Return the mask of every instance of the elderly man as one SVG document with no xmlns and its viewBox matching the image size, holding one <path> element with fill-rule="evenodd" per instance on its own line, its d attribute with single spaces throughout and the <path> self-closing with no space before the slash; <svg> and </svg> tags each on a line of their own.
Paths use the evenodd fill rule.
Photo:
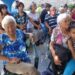
<svg viewBox="0 0 75 75">
<path fill-rule="evenodd" d="M 57 19 L 56 8 L 52 6 L 50 9 L 50 13 L 45 16 L 45 23 L 46 27 L 48 30 L 48 31 L 50 35 L 52 31 L 54 27 L 55 28 L 57 24 L 57 20 L 56 22 Z"/>
</svg>

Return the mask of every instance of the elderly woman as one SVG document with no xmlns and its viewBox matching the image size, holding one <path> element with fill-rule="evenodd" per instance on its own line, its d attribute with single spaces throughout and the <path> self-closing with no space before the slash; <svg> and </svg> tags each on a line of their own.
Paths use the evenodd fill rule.
<svg viewBox="0 0 75 75">
<path fill-rule="evenodd" d="M 67 74 L 71 75 L 75 75 L 75 22 L 73 20 L 70 24 L 69 28 L 69 32 L 70 38 L 68 39 L 68 43 L 67 43 L 70 50 L 72 54 L 72 60 L 71 58 L 70 63 L 69 61 L 64 71 L 64 74 L 62 75 L 69 75 Z"/>
<path fill-rule="evenodd" d="M 26 49 L 24 41 L 25 34 L 20 30 L 16 29 L 16 25 L 15 27 L 16 23 L 13 17 L 11 16 L 7 16 L 9 15 L 5 16 L 3 20 L 2 21 L 2 27 L 5 31 L 6 33 L 1 34 L 0 37 L 0 45 L 2 45 L 2 51 L 3 55 L 7 57 L 8 62 L 10 62 L 11 58 L 12 58 L 16 57 L 20 59 L 25 62 L 28 60 L 29 62 L 29 57 L 28 59 Z M 14 57 L 12 56 L 14 55 Z M 13 55 L 12 54 L 13 52 Z M 16 54 L 17 54 L 17 55 L 16 56 Z"/>
<path fill-rule="evenodd" d="M 4 66 L 5 65 L 7 64 L 5 63 L 17 63 L 19 60 L 25 62 L 30 62 L 30 60 L 27 54 L 24 40 L 25 35 L 21 30 L 17 29 L 16 28 L 16 24 L 15 19 L 11 16 L 7 16 L 9 15 L 5 16 L 3 20 L 2 21 L 2 27 L 5 31 L 5 33 L 1 34 L 0 35 L 0 47 L 1 49 L 0 60 L 5 60 Z"/>
<path fill-rule="evenodd" d="M 50 49 L 51 53 L 53 57 L 54 63 L 56 65 L 62 65 L 61 62 L 61 61 L 55 51 L 56 51 L 54 47 L 55 44 L 61 45 L 66 48 L 67 48 L 67 41 L 69 37 L 68 30 L 69 25 L 70 21 L 71 18 L 69 14 L 65 13 L 61 14 L 60 14 L 57 19 L 58 26 L 55 28 L 54 29 L 51 36 Z"/>
</svg>

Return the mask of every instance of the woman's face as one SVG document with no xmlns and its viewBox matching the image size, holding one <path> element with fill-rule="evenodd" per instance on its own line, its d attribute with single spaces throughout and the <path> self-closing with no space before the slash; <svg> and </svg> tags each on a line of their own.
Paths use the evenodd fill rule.
<svg viewBox="0 0 75 75">
<path fill-rule="evenodd" d="M 74 41 L 75 39 L 75 28 L 72 28 L 70 31 L 70 35 Z"/>
<path fill-rule="evenodd" d="M 68 29 L 70 22 L 70 18 L 65 18 L 67 19 L 63 19 L 61 22 L 61 27 L 64 29 Z"/>
<path fill-rule="evenodd" d="M 36 5 L 34 3 L 31 8 L 31 9 L 34 13 L 36 9 Z"/>
<path fill-rule="evenodd" d="M 23 5 L 20 5 L 18 8 L 19 11 L 23 11 L 24 7 Z"/>
<path fill-rule="evenodd" d="M 8 36 L 13 37 L 15 37 L 16 31 L 16 27 L 14 22 L 10 22 L 6 28 L 5 30 L 8 35 Z"/>
<path fill-rule="evenodd" d="M 3 15 L 5 15 L 7 12 L 7 8 L 5 6 L 2 10 Z"/>
</svg>

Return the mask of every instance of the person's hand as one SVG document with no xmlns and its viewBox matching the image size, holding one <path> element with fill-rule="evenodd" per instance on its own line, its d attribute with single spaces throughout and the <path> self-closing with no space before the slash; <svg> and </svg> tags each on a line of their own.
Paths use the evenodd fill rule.
<svg viewBox="0 0 75 75">
<path fill-rule="evenodd" d="M 61 62 L 58 56 L 56 54 L 54 57 L 54 63 L 57 65 L 61 65 Z"/>
<path fill-rule="evenodd" d="M 30 40 L 33 40 L 33 33 L 29 33 L 29 36 Z"/>
<path fill-rule="evenodd" d="M 40 25 L 38 25 L 38 30 L 41 29 Z"/>
<path fill-rule="evenodd" d="M 9 63 L 13 64 L 14 63 L 20 63 L 20 59 L 16 58 L 13 58 L 9 60 Z"/>
</svg>

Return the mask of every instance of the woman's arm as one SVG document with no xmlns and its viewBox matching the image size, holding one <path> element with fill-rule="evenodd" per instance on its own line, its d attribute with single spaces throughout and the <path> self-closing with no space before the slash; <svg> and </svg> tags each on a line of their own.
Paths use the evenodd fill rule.
<svg viewBox="0 0 75 75">
<path fill-rule="evenodd" d="M 54 44 L 56 43 L 55 40 L 57 35 L 56 30 L 58 29 L 54 29 L 51 36 L 50 49 L 52 55 L 54 60 L 54 63 L 57 65 L 61 65 L 61 62 L 58 56 L 58 54 L 57 56 L 54 48 Z"/>
<path fill-rule="evenodd" d="M 16 24 L 16 27 L 22 29 L 20 30 L 24 30 L 26 26 L 26 24 L 21 24 L 23 25 Z"/>
<path fill-rule="evenodd" d="M 1 50 L 3 50 L 3 48 L 1 44 L 0 47 L 0 60 L 4 60 L 9 61 L 9 58 L 6 57 L 1 54 Z"/>
<path fill-rule="evenodd" d="M 54 59 L 55 56 L 55 52 L 54 47 L 54 42 L 50 42 L 50 50 Z"/>
<path fill-rule="evenodd" d="M 61 65 L 61 62 L 58 56 L 59 55 L 56 55 L 54 47 L 54 42 L 50 42 L 50 50 L 52 54 L 54 62 L 56 65 Z"/>
<path fill-rule="evenodd" d="M 2 60 L 6 61 L 10 63 L 14 63 L 18 61 L 20 59 L 15 58 L 11 59 L 1 54 L 1 50 L 3 49 L 2 45 L 0 45 L 0 60 Z"/>
<path fill-rule="evenodd" d="M 56 37 L 55 39 L 57 32 L 56 34 L 56 29 L 53 29 L 53 31 L 51 37 L 50 46 L 50 50 L 52 54 L 53 58 L 55 55 L 55 51 L 54 47 L 55 41 Z"/>
<path fill-rule="evenodd" d="M 4 60 L 8 62 L 9 62 L 10 59 L 5 56 L 1 55 L 0 56 L 0 60 Z"/>
<path fill-rule="evenodd" d="M 5 57 L 7 56 L 0 55 L 0 60 L 3 60 L 8 62 L 9 63 L 16 63 L 20 62 L 20 59 L 16 58 L 12 58 L 12 59 Z"/>
<path fill-rule="evenodd" d="M 40 25 L 36 24 L 31 17 L 30 19 L 29 17 L 30 22 L 38 29 L 40 29 Z"/>
</svg>

